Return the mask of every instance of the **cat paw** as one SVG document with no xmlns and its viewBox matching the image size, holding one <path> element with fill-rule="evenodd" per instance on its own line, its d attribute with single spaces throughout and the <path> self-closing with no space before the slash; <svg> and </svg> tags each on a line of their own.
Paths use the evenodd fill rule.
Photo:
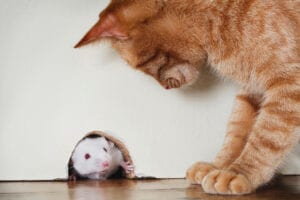
<svg viewBox="0 0 300 200">
<path fill-rule="evenodd" d="M 169 78 L 165 80 L 165 88 L 168 89 L 177 88 L 181 87 L 181 82 L 177 79 L 173 78 Z"/>
<path fill-rule="evenodd" d="M 203 162 L 197 162 L 188 169 L 186 175 L 186 179 L 192 183 L 193 184 L 201 184 L 204 177 L 210 172 L 218 168 L 216 168 L 216 167 L 211 164 Z"/>
<path fill-rule="evenodd" d="M 212 171 L 206 175 L 202 181 L 202 185 L 203 189 L 206 193 L 215 194 L 236 195 L 248 194 L 249 193 L 253 191 L 252 185 L 251 184 L 249 180 L 242 174 L 238 174 L 234 172 L 226 170 L 214 170 Z"/>
</svg>

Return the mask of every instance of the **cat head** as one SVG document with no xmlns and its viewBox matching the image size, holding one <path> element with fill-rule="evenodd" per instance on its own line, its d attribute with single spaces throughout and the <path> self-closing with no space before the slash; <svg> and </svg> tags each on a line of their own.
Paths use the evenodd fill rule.
<svg viewBox="0 0 300 200">
<path fill-rule="evenodd" d="M 180 11 L 180 6 L 175 9 L 171 7 L 175 5 L 169 5 L 168 0 L 112 0 L 106 9 L 100 13 L 99 20 L 88 32 L 76 46 L 76 48 L 102 39 L 106 39 L 110 41 L 112 45 L 127 62 L 134 68 L 140 70 L 153 77 L 162 85 L 167 88 L 163 74 L 171 68 L 175 66 L 184 66 L 190 68 L 186 71 L 199 68 L 206 58 L 206 54 L 200 44 L 196 40 L 198 39 L 191 37 L 197 33 L 188 34 L 194 30 L 190 30 L 186 27 L 191 27 L 191 20 L 186 20 L 187 14 Z M 195 74 L 186 78 L 184 73 L 182 79 L 176 87 L 193 82 L 196 78 Z M 181 73 L 179 69 L 176 73 Z M 180 75 L 175 73 L 175 77 Z"/>
</svg>

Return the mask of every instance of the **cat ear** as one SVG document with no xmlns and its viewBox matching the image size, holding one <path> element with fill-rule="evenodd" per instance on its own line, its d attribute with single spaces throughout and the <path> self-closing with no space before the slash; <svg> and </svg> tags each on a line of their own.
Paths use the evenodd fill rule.
<svg viewBox="0 0 300 200">
<path fill-rule="evenodd" d="M 125 40 L 129 38 L 128 33 L 123 29 L 122 25 L 114 14 L 109 14 L 102 16 L 100 19 L 86 34 L 75 46 L 75 48 L 77 48 L 92 42 L 98 39 L 106 37 L 110 37 L 115 38 L 121 40 Z"/>
</svg>

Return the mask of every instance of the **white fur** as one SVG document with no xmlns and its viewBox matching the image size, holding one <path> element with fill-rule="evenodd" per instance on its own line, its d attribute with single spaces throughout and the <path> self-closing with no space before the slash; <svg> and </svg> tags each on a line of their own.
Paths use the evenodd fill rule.
<svg viewBox="0 0 300 200">
<path fill-rule="evenodd" d="M 104 137 L 100 137 L 98 138 L 87 138 L 81 141 L 76 147 L 72 156 L 73 166 L 75 169 L 81 176 L 92 179 L 105 179 L 114 173 L 115 173 L 119 166 L 123 163 L 123 159 L 122 154 L 118 148 L 114 146 L 113 142 L 108 142 Z M 110 162 L 108 168 L 102 167 L 102 163 L 106 161 Z M 90 158 L 88 159 L 85 158 L 86 153 L 90 155 Z M 107 148 L 107 152 L 104 151 L 103 148 Z"/>
</svg>

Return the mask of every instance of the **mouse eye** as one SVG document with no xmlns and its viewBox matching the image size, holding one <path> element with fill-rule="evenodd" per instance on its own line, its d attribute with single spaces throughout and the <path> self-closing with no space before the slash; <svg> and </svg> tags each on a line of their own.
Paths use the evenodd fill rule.
<svg viewBox="0 0 300 200">
<path fill-rule="evenodd" d="M 85 159 L 87 160 L 91 157 L 90 154 L 86 153 L 88 154 L 85 154 Z"/>
<path fill-rule="evenodd" d="M 106 152 L 107 152 L 107 149 L 105 148 L 102 149 Z"/>
</svg>

